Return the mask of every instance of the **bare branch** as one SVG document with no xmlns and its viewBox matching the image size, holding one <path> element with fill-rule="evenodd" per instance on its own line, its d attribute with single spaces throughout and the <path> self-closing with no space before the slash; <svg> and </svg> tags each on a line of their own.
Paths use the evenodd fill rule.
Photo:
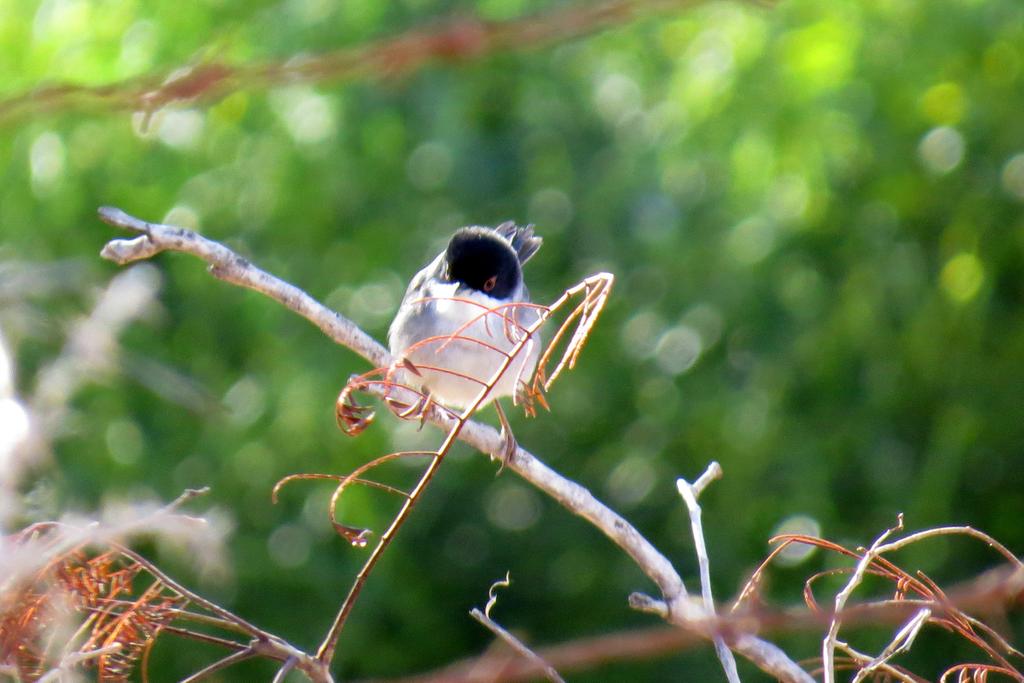
<svg viewBox="0 0 1024 683">
<path fill-rule="evenodd" d="M 300 289 L 259 269 L 223 245 L 181 228 L 145 222 L 115 208 L 103 207 L 99 212 L 101 219 L 112 225 L 141 233 L 142 237 L 131 240 L 113 240 L 104 247 L 101 255 L 119 263 L 148 258 L 165 250 L 189 253 L 207 262 L 213 275 L 228 282 L 263 293 L 315 324 L 332 340 L 355 351 L 377 367 L 389 367 L 392 360 L 387 350 L 346 318 L 322 305 Z M 682 580 L 668 559 L 623 518 L 595 498 L 587 489 L 557 473 L 520 446 L 507 463 L 509 468 L 556 500 L 567 509 L 590 522 L 630 556 L 659 588 L 674 623 L 679 618 L 687 628 L 694 627 L 684 619 L 692 612 Z M 812 682 L 810 677 L 778 648 L 754 636 L 738 636 L 731 646 L 764 670 L 784 681 Z M 461 423 L 444 410 L 432 405 L 424 414 L 425 419 L 486 454 L 501 452 L 502 439 L 494 428 L 468 420 Z M 386 398 L 386 389 L 378 388 L 373 393 Z M 320 646 L 334 648 L 331 636 Z"/>
<path fill-rule="evenodd" d="M 932 616 L 951 609 L 992 612 L 1017 603 L 1023 587 L 1024 573 L 1001 569 L 986 573 L 950 589 L 944 603 L 931 600 L 884 600 L 848 606 L 840 617 L 846 627 L 884 624 L 905 625 L 924 609 L 932 609 Z M 538 655 L 562 672 L 589 670 L 613 661 L 641 660 L 664 654 L 688 650 L 704 642 L 706 638 L 697 632 L 671 626 L 603 634 L 535 648 Z M 510 658 L 504 654 L 488 652 L 427 672 L 386 680 L 393 683 L 469 683 L 477 672 L 485 671 L 494 683 L 533 680 L 542 673 L 533 664 L 522 658 Z M 712 625 L 720 632 L 733 633 L 755 630 L 792 633 L 818 630 L 829 625 L 834 615 L 829 611 L 760 608 L 756 611 L 719 616 Z M 641 608 L 633 602 L 659 603 L 648 596 L 633 593 L 630 597 L 632 607 Z M 763 649 L 765 655 L 759 666 L 770 673 L 770 650 Z M 788 657 L 784 658 L 778 678 L 785 680 Z M 861 653 L 860 660 L 846 652 L 864 666 L 874 659 Z M 662 611 L 647 609 L 664 618 L 664 603 L 660 603 Z"/>
<path fill-rule="evenodd" d="M 879 554 L 879 549 L 887 538 L 893 533 L 903 528 L 903 518 L 902 513 L 898 516 L 897 525 L 887 530 L 875 540 L 871 547 L 864 554 L 847 584 L 837 595 L 835 599 L 834 616 L 822 645 L 822 657 L 825 683 L 834 683 L 835 677 L 834 655 L 838 643 L 837 638 L 841 620 L 840 616 L 849 598 L 853 592 L 861 583 L 870 565 Z"/>
<path fill-rule="evenodd" d="M 860 683 L 865 680 L 875 671 L 886 664 L 891 659 L 897 655 L 908 651 L 922 628 L 932 614 L 930 609 L 926 608 L 921 610 L 897 632 L 891 641 L 880 654 L 865 665 L 854 677 L 853 683 Z"/>
<path fill-rule="evenodd" d="M 506 587 L 510 585 L 510 578 L 507 572 L 505 579 L 497 581 L 491 586 L 488 592 L 488 601 L 483 612 L 475 607 L 469 612 L 472 617 L 487 628 L 520 655 L 538 667 L 548 679 L 554 683 L 564 683 L 564 679 L 558 674 L 557 670 L 553 667 L 515 636 L 492 619 L 490 612 L 497 601 L 496 589 L 500 587 Z"/>
<path fill-rule="evenodd" d="M 668 619 L 669 615 L 669 607 L 663 600 L 659 600 L 640 592 L 634 592 L 629 595 L 628 599 L 628 603 L 631 608 L 639 611 L 654 614 L 664 619 Z"/>
<path fill-rule="evenodd" d="M 197 683 L 228 667 L 256 656 L 255 650 L 248 648 L 233 653 L 205 667 L 201 670 L 184 679 L 179 683 Z"/>
<path fill-rule="evenodd" d="M 721 465 L 716 461 L 711 461 L 705 471 L 693 484 L 689 486 L 695 499 L 700 497 L 704 490 L 714 481 L 720 479 L 723 475 L 723 471 Z"/>
<path fill-rule="evenodd" d="M 37 88 L 0 101 L 0 124 L 50 111 L 66 109 L 73 106 L 153 113 L 169 104 L 200 101 L 211 102 L 240 89 L 262 89 L 299 83 L 324 83 L 356 78 L 384 78 L 408 74 L 439 60 L 451 61 L 474 59 L 489 53 L 528 49 L 576 38 L 613 26 L 625 24 L 645 14 L 673 11 L 700 4 L 703 0 L 607 0 L 597 3 L 580 2 L 566 8 L 503 22 L 490 22 L 462 15 L 428 29 L 415 29 L 386 39 L 315 55 L 290 56 L 282 61 L 233 65 L 209 61 L 173 70 L 169 76 L 155 74 L 99 86 L 60 84 Z"/>
<path fill-rule="evenodd" d="M 709 617 L 714 618 L 716 614 L 710 579 L 710 563 L 704 539 L 701 521 L 701 509 L 697 500 L 700 491 L 722 474 L 721 466 L 713 461 L 693 486 L 682 478 L 677 479 L 677 488 L 688 509 L 698 562 L 704 607 Z M 712 637 L 717 654 L 725 672 L 727 679 L 730 683 L 739 683 L 740 681 L 734 657 L 720 633 L 713 632 Z M 701 489 L 696 489 L 699 483 Z"/>
<path fill-rule="evenodd" d="M 38 679 L 37 683 L 50 683 L 54 681 L 64 681 L 72 669 L 82 663 L 114 653 L 121 649 L 119 642 L 108 646 L 94 649 L 83 652 L 78 651 L 67 654 L 57 666 Z M 19 680 L 16 671 L 13 680 Z"/>
<path fill-rule="evenodd" d="M 1003 545 L 989 535 L 970 526 L 956 526 L 954 527 L 939 527 L 916 532 L 900 539 L 881 546 L 875 550 L 878 555 L 889 553 L 928 538 L 952 535 L 965 535 L 981 540 L 1000 554 L 1018 569 L 1024 569 L 1024 562 Z"/>
<path fill-rule="evenodd" d="M 213 276 L 226 282 L 254 290 L 271 298 L 314 323 L 332 340 L 351 349 L 375 365 L 387 365 L 391 359 L 386 350 L 347 318 L 321 305 L 303 291 L 261 270 L 223 245 L 182 228 L 142 221 L 117 208 L 103 207 L 99 209 L 100 218 L 111 225 L 138 233 L 142 236 L 129 240 L 112 240 L 101 250 L 101 256 L 120 265 L 149 258 L 166 250 L 189 253 L 208 263 Z"/>
<path fill-rule="evenodd" d="M 852 668 L 858 668 L 858 674 L 875 661 L 871 656 L 857 650 L 845 642 L 837 642 L 837 649 L 846 654 L 848 658 L 847 665 Z M 894 680 L 903 683 L 925 683 L 924 679 L 886 662 L 876 664 L 876 669 L 881 671 L 887 677 L 882 680 Z"/>
</svg>

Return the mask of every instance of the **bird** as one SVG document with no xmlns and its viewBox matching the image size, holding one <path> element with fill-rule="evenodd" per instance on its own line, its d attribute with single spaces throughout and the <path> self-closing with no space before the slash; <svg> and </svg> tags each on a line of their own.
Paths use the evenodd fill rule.
<svg viewBox="0 0 1024 683">
<path fill-rule="evenodd" d="M 391 371 L 396 383 L 421 389 L 427 401 L 417 407 L 422 411 L 433 399 L 452 409 L 463 410 L 473 404 L 517 344 L 522 344 L 515 356 L 476 408 L 494 403 L 501 425 L 503 448 L 498 454 L 506 464 L 518 448 L 498 398 L 511 397 L 518 403 L 536 367 L 540 350 L 540 337 L 536 332 L 523 342 L 526 330 L 541 318 L 540 308 L 530 305 L 530 295 L 523 278 L 522 266 L 539 250 L 543 240 L 534 234 L 533 225 L 520 226 L 509 220 L 495 227 L 471 226 L 457 229 L 449 240 L 446 248 L 412 278 L 388 332 L 389 349 L 395 360 Z"/>
</svg>

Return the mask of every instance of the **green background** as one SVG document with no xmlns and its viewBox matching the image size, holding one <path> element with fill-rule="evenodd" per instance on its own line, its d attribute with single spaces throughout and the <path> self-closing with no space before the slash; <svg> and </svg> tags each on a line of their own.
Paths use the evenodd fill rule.
<svg viewBox="0 0 1024 683">
<path fill-rule="evenodd" d="M 1024 553 L 1024 8 L 1020 0 L 786 1 L 771 9 L 719 2 L 640 19 L 586 38 L 425 67 L 405 76 L 235 91 L 222 100 L 160 111 L 145 132 L 131 113 L 68 104 L 0 121 L 0 259 L 8 263 L 61 265 L 52 287 L 0 301 L 0 326 L 17 353 L 19 390 L 31 394 L 36 370 L 59 351 L 67 325 L 119 269 L 96 255 L 115 231 L 95 219 L 97 205 L 114 205 L 143 218 L 194 227 L 324 301 L 382 340 L 406 282 L 459 225 L 533 222 L 546 243 L 525 271 L 535 301 L 550 301 L 584 276 L 605 269 L 617 275 L 613 297 L 578 365 L 551 392 L 552 413 L 512 418 L 520 443 L 626 516 L 697 586 L 692 541 L 674 478 L 695 478 L 713 458 L 726 470 L 702 501 L 716 596 L 733 597 L 780 528 L 811 528 L 838 542 L 866 545 L 904 511 L 909 528 L 972 524 Z M 355 441 L 334 427 L 334 400 L 349 375 L 369 369 L 362 360 L 263 296 L 214 281 L 192 257 L 170 254 L 154 259 L 163 279 L 158 308 L 123 335 L 123 371 L 76 395 L 69 431 L 55 443 L 53 460 L 25 483 L 40 518 L 128 497 L 174 498 L 185 486 L 213 486 L 201 503 L 232 525 L 228 577 L 197 578 L 186 556 L 147 549 L 187 584 L 303 647 L 316 646 L 364 556 L 333 534 L 326 516 L 327 484 L 297 484 L 272 506 L 268 494 L 275 480 L 292 472 L 343 472 L 394 448 L 434 447 L 440 432 L 415 430 L 386 415 Z M 466 615 L 507 570 L 513 577 L 494 615 L 535 646 L 655 623 L 626 607 L 627 593 L 654 587 L 602 534 L 464 445 L 458 447 L 377 569 L 345 630 L 335 670 L 345 678 L 416 673 L 484 650 L 492 637 Z M 0 100 L 52 81 L 99 85 L 213 59 L 242 65 L 353 46 L 464 13 L 500 21 L 571 4 L 518 1 L 87 2 L 6 2 L 0 13 Z M 996 555 L 971 540 L 939 540 L 895 558 L 947 585 L 997 564 Z M 710 647 L 578 675 L 573 680 L 717 680 L 722 676 Z M 902 661 L 934 680 L 942 665 L 978 656 L 942 634 L 930 633 Z M 211 652 L 167 639 L 156 650 L 151 680 L 176 680 L 210 661 Z M 768 596 L 782 605 L 799 602 L 803 579 L 836 560 L 818 556 L 770 572 Z M 343 503 L 343 519 L 382 531 L 396 501 L 356 490 Z M 818 655 L 820 633 L 780 639 L 794 659 Z M 270 664 L 225 671 L 223 681 L 271 676 Z M 887 628 L 851 640 L 875 652 L 892 632 Z M 763 676 L 740 662 L 746 680 Z"/>
</svg>

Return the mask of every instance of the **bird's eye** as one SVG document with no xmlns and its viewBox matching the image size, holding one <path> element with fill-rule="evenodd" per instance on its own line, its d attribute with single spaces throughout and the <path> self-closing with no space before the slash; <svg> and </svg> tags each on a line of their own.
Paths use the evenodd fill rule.
<svg viewBox="0 0 1024 683">
<path fill-rule="evenodd" d="M 497 275 L 494 275 L 485 281 L 483 285 L 483 289 L 485 292 L 489 292 L 493 290 L 497 283 Z"/>
</svg>

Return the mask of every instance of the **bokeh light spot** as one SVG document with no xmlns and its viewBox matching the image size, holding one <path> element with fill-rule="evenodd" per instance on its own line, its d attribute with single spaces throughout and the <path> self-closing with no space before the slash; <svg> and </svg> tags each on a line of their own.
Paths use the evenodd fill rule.
<svg viewBox="0 0 1024 683">
<path fill-rule="evenodd" d="M 617 464 L 608 477 L 607 488 L 610 496 L 617 505 L 628 508 L 636 505 L 649 495 L 656 482 L 655 472 L 648 457 L 631 456 L 623 459 Z"/>
<path fill-rule="evenodd" d="M 1020 73 L 1022 59 L 1018 55 L 1017 49 L 1009 42 L 1002 40 L 991 44 L 985 52 L 983 59 L 983 71 L 987 80 L 996 85 L 1003 86 L 1012 84 Z"/>
<path fill-rule="evenodd" d="M 17 446 L 26 438 L 29 432 L 29 420 L 27 412 L 21 404 L 12 398 L 0 398 L 0 466 L 13 449 Z"/>
<path fill-rule="evenodd" d="M 134 465 L 140 458 L 144 449 L 144 438 L 141 430 L 135 422 L 124 417 L 111 422 L 106 429 L 106 442 L 111 459 L 115 462 L 122 465 Z"/>
<path fill-rule="evenodd" d="M 172 207 L 165 215 L 161 221 L 165 224 L 184 228 L 194 231 L 198 231 L 200 226 L 199 216 L 193 208 L 183 204 Z"/>
<path fill-rule="evenodd" d="M 204 127 L 204 115 L 195 110 L 169 110 L 162 113 L 157 130 L 157 135 L 164 144 L 177 149 L 186 150 L 195 148 L 201 137 Z"/>
<path fill-rule="evenodd" d="M 283 524 L 273 531 L 266 542 L 271 559 L 282 568 L 298 568 L 305 564 L 309 558 L 311 546 L 310 534 L 304 527 L 294 524 Z"/>
<path fill-rule="evenodd" d="M 734 226 L 727 238 L 726 246 L 730 254 L 739 262 L 746 265 L 752 265 L 761 261 L 771 253 L 775 243 L 776 231 L 773 223 L 760 216 L 751 216 Z"/>
<path fill-rule="evenodd" d="M 539 190 L 533 194 L 529 203 L 528 212 L 529 220 L 542 228 L 546 234 L 552 234 L 562 229 L 573 216 L 573 203 L 567 194 L 558 188 L 550 187 Z"/>
<path fill-rule="evenodd" d="M 658 314 L 648 308 L 640 311 L 626 322 L 622 329 L 621 338 L 622 344 L 628 354 L 638 359 L 643 359 L 648 357 L 653 353 L 664 328 L 664 322 Z"/>
<path fill-rule="evenodd" d="M 715 345 L 721 338 L 724 326 L 722 314 L 713 304 L 701 302 L 694 305 L 683 315 L 682 322 L 699 333 L 703 348 L 708 348 Z"/>
<path fill-rule="evenodd" d="M 700 334 L 691 327 L 684 325 L 678 325 L 667 330 L 659 339 L 654 350 L 655 360 L 660 368 L 667 373 L 673 375 L 679 375 L 693 367 L 703 350 L 703 346 Z"/>
<path fill-rule="evenodd" d="M 157 28 L 153 21 L 142 20 L 134 23 L 122 35 L 119 60 L 123 69 L 130 74 L 139 73 L 151 67 L 152 59 L 159 42 Z"/>
<path fill-rule="evenodd" d="M 44 193 L 52 187 L 60 178 L 63 174 L 65 166 L 65 148 L 61 137 L 55 133 L 49 131 L 39 135 L 31 145 L 29 157 L 32 186 L 37 195 Z"/>
<path fill-rule="evenodd" d="M 664 244 L 669 241 L 679 226 L 681 218 L 678 208 L 672 199 L 661 193 L 651 193 L 643 196 L 634 205 L 632 228 L 633 233 L 640 239 L 649 244 L 655 245 Z"/>
<path fill-rule="evenodd" d="M 926 91 L 921 100 L 921 108 L 926 118 L 933 124 L 950 126 L 958 124 L 963 118 L 966 107 L 966 100 L 962 88 L 955 82 L 944 82 L 931 87 Z"/>
<path fill-rule="evenodd" d="M 772 533 L 772 537 L 782 535 L 794 534 L 819 537 L 821 533 L 821 526 L 818 520 L 806 515 L 793 515 L 782 520 Z M 812 545 L 800 543 L 792 543 L 782 550 L 776 557 L 776 562 L 783 566 L 795 566 L 806 560 L 814 554 L 817 548 Z"/>
<path fill-rule="evenodd" d="M 488 518 L 494 526 L 507 531 L 523 531 L 531 527 L 539 520 L 541 511 L 540 503 L 534 491 L 518 483 L 510 482 L 496 485 L 488 497 L 487 514 Z"/>
<path fill-rule="evenodd" d="M 622 74 L 615 73 L 607 76 L 596 87 L 594 98 L 597 111 L 608 123 L 619 124 L 629 120 L 640 112 L 641 91 L 636 82 L 632 79 Z"/>
<path fill-rule="evenodd" d="M 1024 153 L 1019 153 L 1010 158 L 1003 167 L 1001 174 L 1001 180 L 1004 190 L 1008 193 L 1015 199 L 1019 201 L 1024 201 Z"/>
<path fill-rule="evenodd" d="M 272 98 L 275 108 L 293 139 L 301 144 L 312 145 L 323 142 L 334 135 L 336 130 L 336 115 L 334 103 L 331 99 L 308 88 L 295 87 L 275 92 Z"/>
<path fill-rule="evenodd" d="M 350 314 L 357 323 L 369 326 L 377 325 L 389 321 L 397 308 L 403 291 L 403 286 L 396 274 L 388 273 L 378 280 L 369 282 L 357 288 L 354 292 L 350 302 Z"/>
<path fill-rule="evenodd" d="M 424 191 L 440 188 L 447 182 L 453 166 L 453 159 L 452 154 L 447 145 L 434 141 L 421 143 L 410 155 L 406 167 L 407 175 L 411 183 L 417 188 Z"/>
<path fill-rule="evenodd" d="M 230 456 L 228 464 L 233 478 L 254 488 L 265 486 L 271 475 L 271 471 L 275 460 L 275 454 L 261 442 L 254 441 L 245 444 Z M 323 506 L 318 510 L 322 514 Z"/>
<path fill-rule="evenodd" d="M 858 25 L 854 22 L 845 22 L 838 19 L 827 19 L 786 34 L 783 45 L 784 62 L 792 74 L 794 83 L 801 92 L 811 95 L 836 89 L 846 82 L 853 67 L 856 50 L 860 41 L 856 31 Z"/>
<path fill-rule="evenodd" d="M 918 153 L 925 167 L 930 171 L 936 174 L 945 174 L 955 169 L 962 162 L 965 151 L 965 142 L 962 135 L 955 129 L 947 126 L 941 126 L 931 130 L 922 139 L 918 148 Z"/>
<path fill-rule="evenodd" d="M 243 428 L 253 424 L 263 415 L 266 405 L 265 392 L 259 382 L 253 376 L 245 376 L 240 379 L 226 392 L 223 402 L 228 411 L 230 421 L 238 428 Z"/>
<path fill-rule="evenodd" d="M 958 303 L 966 303 L 977 295 L 983 283 L 985 273 L 983 264 L 977 256 L 971 253 L 964 252 L 956 255 L 947 262 L 941 271 L 940 278 L 943 289 L 949 298 Z"/>
<path fill-rule="evenodd" d="M 789 174 L 781 177 L 776 180 L 768 194 L 767 207 L 769 213 L 778 220 L 787 222 L 796 221 L 804 217 L 810 200 L 810 192 L 807 181 L 801 175 Z"/>
</svg>

